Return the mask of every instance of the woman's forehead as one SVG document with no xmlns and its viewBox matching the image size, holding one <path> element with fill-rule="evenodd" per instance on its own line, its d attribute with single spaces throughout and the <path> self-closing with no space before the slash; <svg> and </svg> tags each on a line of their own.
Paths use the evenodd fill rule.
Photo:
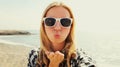
<svg viewBox="0 0 120 67">
<path fill-rule="evenodd" d="M 70 14 L 68 10 L 64 7 L 60 6 L 55 6 L 57 7 L 53 7 L 48 10 L 46 14 L 47 17 L 70 17 Z"/>
</svg>

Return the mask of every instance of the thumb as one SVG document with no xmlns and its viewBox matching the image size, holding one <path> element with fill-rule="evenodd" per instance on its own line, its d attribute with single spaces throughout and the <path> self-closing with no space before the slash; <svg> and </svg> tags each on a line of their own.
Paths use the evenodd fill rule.
<svg viewBox="0 0 120 67">
<path fill-rule="evenodd" d="M 49 51 L 45 51 L 45 53 L 47 56 L 51 53 Z"/>
</svg>

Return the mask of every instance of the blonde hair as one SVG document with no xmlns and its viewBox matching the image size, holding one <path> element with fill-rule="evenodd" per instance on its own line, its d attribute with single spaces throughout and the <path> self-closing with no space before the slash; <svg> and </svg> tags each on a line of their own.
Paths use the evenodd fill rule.
<svg viewBox="0 0 120 67">
<path fill-rule="evenodd" d="M 75 49 L 74 38 L 74 27 L 75 23 L 73 14 L 70 8 L 62 3 L 60 2 L 61 3 L 57 2 L 54 2 L 49 5 L 48 6 L 45 10 L 41 19 L 42 19 L 45 17 L 47 12 L 52 8 L 57 6 L 61 6 L 68 10 L 70 14 L 70 17 L 74 20 L 71 22 L 73 22 L 71 26 L 71 29 L 69 34 L 68 37 L 67 37 L 65 42 L 66 42 L 65 48 L 66 46 L 65 50 L 66 49 L 68 53 L 67 56 L 67 60 L 66 58 L 67 62 L 67 66 L 70 67 L 70 62 L 71 54 L 73 54 Z M 47 65 L 48 67 L 49 62 L 48 58 L 47 60 L 45 53 L 44 55 L 44 51 L 53 51 L 52 47 L 51 46 L 51 42 L 48 38 L 46 34 L 44 25 L 43 20 L 41 20 L 40 37 L 41 35 L 41 45 L 40 43 L 41 48 L 40 46 L 41 51 L 38 56 L 37 61 L 40 66 L 42 62 L 43 63 Z"/>
</svg>

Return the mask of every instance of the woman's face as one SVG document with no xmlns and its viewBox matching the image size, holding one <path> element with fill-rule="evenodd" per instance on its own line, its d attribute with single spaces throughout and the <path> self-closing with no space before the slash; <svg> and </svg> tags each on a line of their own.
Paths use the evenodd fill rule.
<svg viewBox="0 0 120 67">
<path fill-rule="evenodd" d="M 44 24 L 45 26 L 45 31 L 49 39 L 52 43 L 60 43 L 64 42 L 68 35 L 70 31 L 71 26 L 67 27 L 63 27 L 60 22 L 61 21 L 56 21 L 55 25 L 53 26 L 48 26 Z M 63 7 L 61 7 L 57 6 L 59 7 L 54 7 L 49 10 L 46 14 L 46 17 L 59 18 L 70 18 L 70 14 L 68 10 Z"/>
</svg>

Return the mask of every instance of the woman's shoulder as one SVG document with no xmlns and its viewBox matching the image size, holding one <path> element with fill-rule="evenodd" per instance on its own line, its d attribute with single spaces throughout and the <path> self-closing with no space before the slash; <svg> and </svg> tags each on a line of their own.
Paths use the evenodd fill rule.
<svg viewBox="0 0 120 67">
<path fill-rule="evenodd" d="M 28 67 L 34 67 L 36 64 L 36 60 L 38 56 L 38 54 L 40 50 L 39 48 L 37 49 L 31 49 L 29 53 L 28 60 Z"/>
<path fill-rule="evenodd" d="M 79 63 L 77 63 L 79 67 L 79 64 L 81 66 L 94 67 L 96 67 L 95 60 L 93 60 L 91 56 L 86 53 L 83 49 L 76 49 L 76 56 L 74 60 L 77 60 L 75 61 Z"/>
</svg>

